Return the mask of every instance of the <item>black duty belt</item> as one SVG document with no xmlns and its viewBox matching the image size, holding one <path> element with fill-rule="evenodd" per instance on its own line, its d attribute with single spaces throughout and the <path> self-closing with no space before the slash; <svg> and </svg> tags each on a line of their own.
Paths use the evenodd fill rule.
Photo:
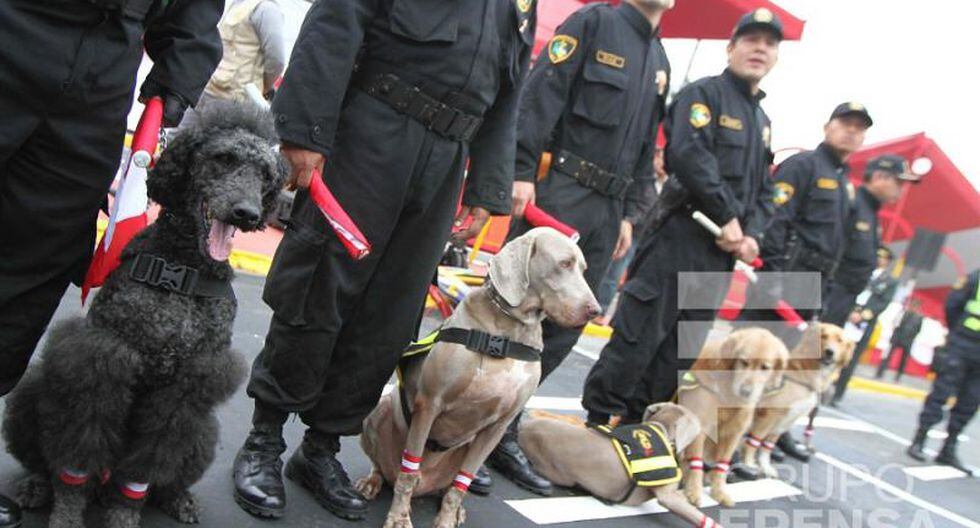
<svg viewBox="0 0 980 528">
<path fill-rule="evenodd" d="M 836 269 L 837 265 L 837 260 L 827 256 L 819 252 L 808 249 L 804 247 L 799 250 L 796 260 L 797 264 L 822 273 L 826 276 L 832 276 Z"/>
<path fill-rule="evenodd" d="M 398 112 L 409 116 L 430 130 L 445 138 L 456 141 L 469 142 L 474 139 L 482 123 L 482 117 L 471 114 L 440 101 L 426 93 L 420 88 L 402 80 L 396 75 L 389 73 L 374 73 L 357 76 L 356 85 L 370 95 L 388 104 Z"/>
<path fill-rule="evenodd" d="M 126 274 L 132 281 L 160 289 L 188 296 L 223 298 L 234 300 L 236 298 L 230 281 L 202 277 L 197 269 L 187 266 L 169 262 L 162 258 L 140 252 L 134 257 L 127 258 L 121 262 L 117 272 Z"/>
<path fill-rule="evenodd" d="M 560 172 L 576 179 L 581 185 L 593 189 L 602 194 L 618 198 L 624 197 L 628 188 L 632 183 L 632 178 L 621 176 L 603 169 L 594 163 L 566 150 L 562 150 L 552 154 L 551 167 Z"/>
</svg>

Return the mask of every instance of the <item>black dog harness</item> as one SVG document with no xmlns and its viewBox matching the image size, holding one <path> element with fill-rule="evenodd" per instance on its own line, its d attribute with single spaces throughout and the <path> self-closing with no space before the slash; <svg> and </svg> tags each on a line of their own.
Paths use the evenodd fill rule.
<svg viewBox="0 0 980 528">
<path fill-rule="evenodd" d="M 409 345 L 400 358 L 396 371 L 402 413 L 407 424 L 411 424 L 411 409 L 403 381 L 403 374 L 410 364 L 424 359 L 438 341 L 449 342 L 463 345 L 469 350 L 497 359 L 510 358 L 525 361 L 541 361 L 541 351 L 530 346 L 499 336 L 478 330 L 470 330 L 458 328 L 439 328 L 422 339 Z M 444 451 L 448 449 L 430 440 L 426 447 L 433 451 Z"/>
<path fill-rule="evenodd" d="M 662 426 L 654 421 L 635 424 L 621 425 L 614 428 L 604 425 L 593 428 L 609 438 L 632 484 L 629 490 L 617 503 L 625 502 L 637 486 L 644 487 L 655 487 L 677 482 L 682 479 L 682 472 L 676 460 L 673 448 Z"/>
<path fill-rule="evenodd" d="M 123 259 L 117 271 L 135 282 L 182 295 L 215 298 L 224 298 L 235 301 L 236 297 L 229 280 L 221 280 L 202 276 L 196 268 L 169 262 L 162 258 L 144 253 L 138 253 L 135 257 L 130 256 Z"/>
</svg>

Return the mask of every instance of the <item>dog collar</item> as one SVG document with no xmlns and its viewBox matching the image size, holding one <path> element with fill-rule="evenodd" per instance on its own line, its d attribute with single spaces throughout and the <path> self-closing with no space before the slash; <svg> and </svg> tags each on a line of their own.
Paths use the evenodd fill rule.
<svg viewBox="0 0 980 528">
<path fill-rule="evenodd" d="M 488 275 L 485 281 L 486 290 L 491 301 L 504 315 L 511 319 L 520 323 L 525 324 L 520 318 L 510 312 L 514 307 L 510 305 L 496 289 L 492 282 L 491 277 Z"/>
<path fill-rule="evenodd" d="M 530 346 L 499 336 L 478 330 L 469 330 L 458 328 L 447 328 L 439 330 L 435 340 L 464 345 L 469 350 L 496 358 L 510 358 L 525 361 L 541 361 L 541 351 Z"/>
<path fill-rule="evenodd" d="M 202 276 L 196 268 L 169 262 L 162 258 L 145 253 L 140 253 L 135 256 L 126 257 L 119 266 L 118 272 L 126 275 L 130 280 L 156 288 L 188 296 L 215 298 L 224 298 L 234 301 L 236 297 L 229 280 L 220 280 Z"/>
</svg>

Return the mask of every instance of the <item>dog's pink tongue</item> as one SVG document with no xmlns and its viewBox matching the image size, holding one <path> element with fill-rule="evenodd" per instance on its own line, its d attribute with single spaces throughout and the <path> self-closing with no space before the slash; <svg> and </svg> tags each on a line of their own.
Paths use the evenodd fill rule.
<svg viewBox="0 0 980 528">
<path fill-rule="evenodd" d="M 214 219 L 208 238 L 209 244 L 209 251 L 212 258 L 217 261 L 223 261 L 229 258 L 232 248 L 232 239 L 236 231 L 235 227 Z"/>
</svg>

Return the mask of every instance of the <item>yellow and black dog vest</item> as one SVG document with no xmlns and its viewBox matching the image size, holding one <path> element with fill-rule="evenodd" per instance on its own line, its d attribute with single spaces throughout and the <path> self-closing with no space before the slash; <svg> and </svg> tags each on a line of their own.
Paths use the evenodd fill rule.
<svg viewBox="0 0 980 528">
<path fill-rule="evenodd" d="M 645 487 L 654 487 L 677 482 L 682 478 L 682 472 L 678 464 L 672 447 L 666 436 L 665 432 L 659 424 L 648 422 L 639 424 L 621 425 L 614 428 L 599 425 L 595 429 L 609 438 L 633 485 L 627 494 L 619 502 L 625 501 L 636 486 Z"/>
</svg>

